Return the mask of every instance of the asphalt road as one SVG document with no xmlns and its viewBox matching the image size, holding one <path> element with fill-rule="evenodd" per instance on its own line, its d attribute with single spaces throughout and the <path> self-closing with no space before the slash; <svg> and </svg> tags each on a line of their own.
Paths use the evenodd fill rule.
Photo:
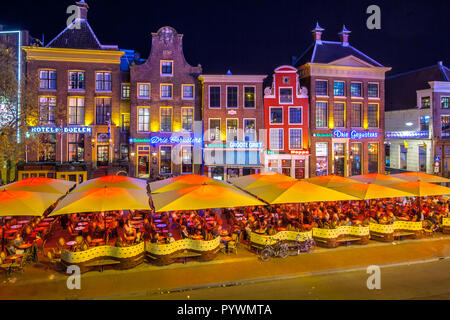
<svg viewBox="0 0 450 320">
<path fill-rule="evenodd" d="M 293 300 L 302 299 L 306 300 L 315 299 L 387 299 L 391 300 L 400 299 L 450 299 L 450 259 L 440 260 L 440 261 L 384 267 L 381 268 L 381 289 L 368 290 L 366 282 L 369 276 L 365 270 L 350 271 L 328 274 L 305 276 L 283 280 L 261 282 L 225 287 L 220 287 L 162 294 L 154 294 L 128 297 L 132 299 L 187 299 L 192 300 L 201 299 L 214 300 L 226 299 L 239 300 L 250 299 L 261 300 L 270 299 Z M 128 299 L 125 295 L 120 299 Z"/>
</svg>

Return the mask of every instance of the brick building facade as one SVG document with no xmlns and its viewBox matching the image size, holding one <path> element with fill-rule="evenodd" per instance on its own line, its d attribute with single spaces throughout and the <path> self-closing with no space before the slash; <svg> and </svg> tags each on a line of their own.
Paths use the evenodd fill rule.
<svg viewBox="0 0 450 320">
<path fill-rule="evenodd" d="M 201 66 L 194 67 L 188 64 L 183 53 L 183 35 L 177 33 L 175 29 L 166 26 L 159 29 L 157 33 L 152 33 L 151 53 L 145 63 L 132 65 L 130 69 L 130 175 L 144 178 L 189 173 L 198 173 L 201 168 L 201 129 L 200 93 L 197 76 L 202 72 Z"/>
</svg>

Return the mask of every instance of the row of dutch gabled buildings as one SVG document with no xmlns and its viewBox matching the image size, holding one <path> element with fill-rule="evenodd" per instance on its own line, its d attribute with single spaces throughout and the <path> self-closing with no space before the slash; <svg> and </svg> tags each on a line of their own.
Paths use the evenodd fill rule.
<svg viewBox="0 0 450 320">
<path fill-rule="evenodd" d="M 193 66 L 186 61 L 183 52 L 183 35 L 170 27 L 163 27 L 151 35 L 151 50 L 148 59 L 142 59 L 134 50 L 121 50 L 118 46 L 101 44 L 87 20 L 88 4 L 79 0 L 80 17 L 73 22 L 78 25 L 67 27 L 45 46 L 23 46 L 26 73 L 39 77 L 39 83 L 36 89 L 36 106 L 39 110 L 39 118 L 29 129 L 29 134 L 39 136 L 39 148 L 27 150 L 27 162 L 18 166 L 18 178 L 44 176 L 73 180 L 78 182 L 101 175 L 115 173 L 151 179 L 172 175 L 195 173 L 226 180 L 233 177 L 264 171 L 275 171 L 298 178 L 330 174 L 348 176 L 385 171 L 385 73 L 390 70 L 353 47 L 349 41 L 350 32 L 344 26 L 339 41 L 326 41 L 322 39 L 323 30 L 318 24 L 313 31 L 313 42 L 302 55 L 294 58 L 291 65 L 274 66 L 272 80 L 265 75 L 207 74 L 203 73 L 201 65 Z"/>
</svg>

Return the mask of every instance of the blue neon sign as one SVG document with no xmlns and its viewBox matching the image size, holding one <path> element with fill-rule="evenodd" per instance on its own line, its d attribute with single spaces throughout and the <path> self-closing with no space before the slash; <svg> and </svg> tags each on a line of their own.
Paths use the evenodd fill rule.
<svg viewBox="0 0 450 320">
<path fill-rule="evenodd" d="M 349 133 L 348 131 L 334 130 L 333 133 L 333 137 L 336 138 L 344 138 L 357 139 L 374 138 L 378 138 L 379 134 L 378 132 L 369 131 L 359 132 L 355 130 L 351 130 Z"/>
<path fill-rule="evenodd" d="M 31 133 L 92 133 L 92 129 L 93 128 L 84 126 L 80 127 L 55 127 L 38 126 L 34 127 L 31 127 L 30 130 Z"/>
</svg>

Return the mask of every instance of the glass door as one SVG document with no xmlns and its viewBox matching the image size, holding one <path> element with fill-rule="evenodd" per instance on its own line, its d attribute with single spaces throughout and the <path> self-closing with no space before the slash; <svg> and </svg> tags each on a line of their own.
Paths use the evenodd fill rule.
<svg viewBox="0 0 450 320">
<path fill-rule="evenodd" d="M 334 162 L 334 174 L 340 176 L 345 176 L 345 143 L 335 143 L 334 146 L 334 157 L 335 155 Z"/>
</svg>

